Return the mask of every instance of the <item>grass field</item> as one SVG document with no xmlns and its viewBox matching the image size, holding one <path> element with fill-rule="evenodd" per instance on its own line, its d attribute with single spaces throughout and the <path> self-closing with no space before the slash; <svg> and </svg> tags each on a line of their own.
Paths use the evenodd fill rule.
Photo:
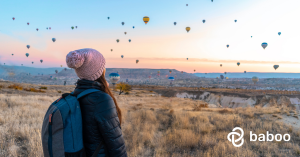
<svg viewBox="0 0 300 157">
<path fill-rule="evenodd" d="M 212 108 L 205 108 L 205 102 L 181 98 L 170 98 L 162 97 L 153 92 L 145 90 L 134 90 L 128 95 L 115 95 L 123 112 L 124 123 L 122 125 L 123 134 L 126 142 L 127 152 L 130 157 L 148 156 L 165 157 L 183 157 L 202 156 L 206 157 L 227 156 L 300 156 L 300 130 L 281 122 L 281 119 L 289 114 L 291 118 L 298 120 L 296 111 L 286 108 L 240 108 L 234 109 Z M 33 92 L 26 95 L 18 95 L 13 92 L 16 89 L 12 89 L 12 94 L 0 94 L 0 156 L 11 157 L 23 156 L 34 157 L 42 156 L 41 137 L 41 127 L 45 112 L 51 103 L 60 96 L 57 92 L 57 96 L 37 95 Z M 249 142 L 250 130 L 257 134 L 266 134 L 266 130 L 274 134 L 278 133 L 283 134 L 289 133 L 292 139 L 288 142 Z M 242 147 L 236 148 L 227 140 L 227 135 L 236 126 L 243 128 L 245 133 L 245 142 Z"/>
</svg>

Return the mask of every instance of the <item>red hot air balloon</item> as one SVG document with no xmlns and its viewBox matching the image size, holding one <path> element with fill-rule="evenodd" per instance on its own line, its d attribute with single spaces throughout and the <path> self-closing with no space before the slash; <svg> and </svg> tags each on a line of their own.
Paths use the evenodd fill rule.
<svg viewBox="0 0 300 157">
<path fill-rule="evenodd" d="M 15 20 L 14 16 L 12 19 Z"/>
<path fill-rule="evenodd" d="M 37 28 L 36 30 L 38 31 L 40 29 Z"/>
<path fill-rule="evenodd" d="M 29 23 L 26 24 L 29 25 Z"/>
<path fill-rule="evenodd" d="M 51 27 L 48 28 L 51 30 Z"/>
</svg>

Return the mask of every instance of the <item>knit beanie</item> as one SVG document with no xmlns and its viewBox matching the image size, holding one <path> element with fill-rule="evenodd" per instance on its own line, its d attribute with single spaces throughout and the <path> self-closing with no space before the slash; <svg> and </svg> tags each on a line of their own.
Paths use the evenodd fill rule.
<svg viewBox="0 0 300 157">
<path fill-rule="evenodd" d="M 80 79 L 84 79 L 93 81 L 97 79 L 102 75 L 105 68 L 105 59 L 101 53 L 96 50 L 88 48 L 84 48 L 86 49 L 81 49 L 72 51 L 67 54 L 66 59 L 67 67 L 75 69 L 75 71 L 77 75 Z"/>
</svg>

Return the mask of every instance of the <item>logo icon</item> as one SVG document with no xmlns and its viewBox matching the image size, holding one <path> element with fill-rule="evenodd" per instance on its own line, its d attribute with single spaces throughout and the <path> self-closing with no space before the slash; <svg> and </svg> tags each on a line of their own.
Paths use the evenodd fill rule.
<svg viewBox="0 0 300 157">
<path fill-rule="evenodd" d="M 227 138 L 231 143 L 232 141 L 233 146 L 238 147 L 242 146 L 244 142 L 243 135 L 244 137 L 244 132 L 242 128 L 238 127 L 236 127 L 232 130 L 233 131 L 229 133 L 227 137 Z M 235 138 L 234 140 L 235 135 L 239 136 L 239 138 L 235 140 Z M 234 131 L 238 130 L 242 133 L 241 134 L 237 132 Z M 241 143 L 239 144 L 235 144 L 238 142 L 241 141 Z"/>
</svg>

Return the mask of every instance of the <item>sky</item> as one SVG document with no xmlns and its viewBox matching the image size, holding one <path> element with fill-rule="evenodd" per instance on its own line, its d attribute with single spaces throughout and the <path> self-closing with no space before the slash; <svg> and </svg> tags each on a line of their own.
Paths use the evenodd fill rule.
<svg viewBox="0 0 300 157">
<path fill-rule="evenodd" d="M 32 0 L 28 1 L 20 0 L 2 0 L 0 4 L 0 64 L 35 67 L 57 67 L 61 65 L 66 68 L 65 56 L 71 51 L 84 48 L 92 48 L 97 50 L 105 56 L 107 68 L 168 68 L 188 72 L 198 72 L 202 73 L 221 72 L 287 72 L 298 73 L 300 69 L 300 49 L 299 45 L 300 27 L 299 17 L 300 13 L 300 0 L 213 0 L 187 0 L 183 1 L 163 0 L 140 1 L 136 0 L 117 0 L 111 1 L 91 0 L 87 1 L 79 0 L 54 0 L 48 1 Z M 149 16 L 150 20 L 147 25 L 143 21 L 143 16 Z M 260 45 L 264 42 L 268 42 L 268 46 L 265 50 Z M 275 63 L 280 65 L 276 71 L 272 68 Z M 186 32 L 185 27 L 191 27 L 190 32 Z M 72 31 L 71 26 L 79 26 Z M 51 38 L 56 38 L 56 42 L 52 42 Z M 26 49 L 26 45 L 31 45 L 30 49 Z M 118 44 L 115 39 L 121 40 Z M 178 22 L 175 27 L 173 22 Z M 29 52 L 29 57 L 24 56 Z M 43 63 L 38 62 L 43 58 Z M 52 30 L 46 30 L 49 26 Z M 138 58 L 139 64 L 135 63 Z M 205 19 L 205 24 L 201 21 Z M 123 27 L 121 22 L 125 22 Z M 120 55 L 124 55 L 123 60 Z M 282 33 L 279 37 L 278 32 Z M 238 61 L 241 65 L 237 66 Z"/>
</svg>

